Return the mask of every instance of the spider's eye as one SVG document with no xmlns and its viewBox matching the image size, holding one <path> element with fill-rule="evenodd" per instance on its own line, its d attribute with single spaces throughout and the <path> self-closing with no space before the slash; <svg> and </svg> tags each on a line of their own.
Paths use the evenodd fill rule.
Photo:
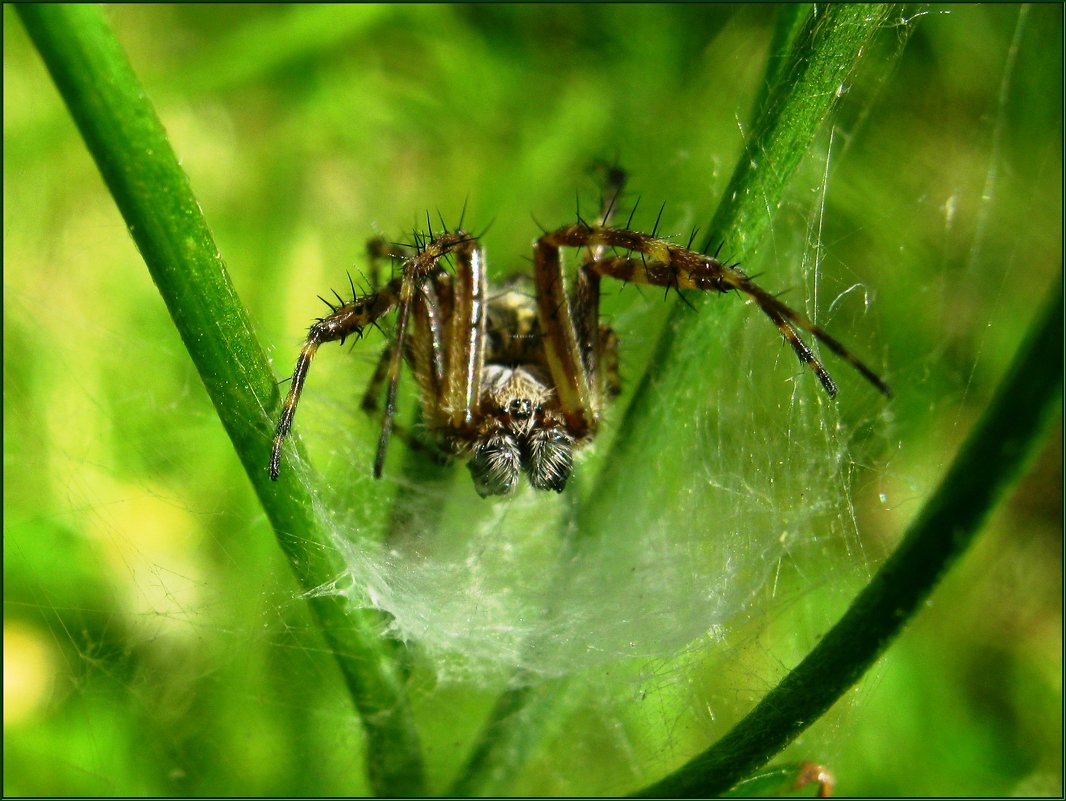
<svg viewBox="0 0 1066 801">
<path fill-rule="evenodd" d="M 525 420 L 531 417 L 534 410 L 533 405 L 529 399 L 522 398 L 520 399 L 514 399 L 507 405 L 507 413 L 512 417 L 521 420 Z"/>
<path fill-rule="evenodd" d="M 481 441 L 475 446 L 473 455 L 468 464 L 476 490 L 481 497 L 508 494 L 516 487 L 521 464 L 521 456 L 517 445 L 511 437 L 495 435 Z"/>
<path fill-rule="evenodd" d="M 531 435 L 528 442 L 529 455 L 528 464 L 530 484 L 537 489 L 562 492 L 573 469 L 573 439 L 561 430 L 555 429 L 539 430 Z"/>
</svg>

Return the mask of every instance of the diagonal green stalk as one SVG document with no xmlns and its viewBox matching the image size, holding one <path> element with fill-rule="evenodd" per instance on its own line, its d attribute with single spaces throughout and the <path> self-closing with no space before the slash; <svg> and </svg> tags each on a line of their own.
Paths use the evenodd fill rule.
<svg viewBox="0 0 1066 801">
<path fill-rule="evenodd" d="M 794 8 L 785 8 L 774 39 L 776 47 L 792 45 L 787 61 L 770 60 L 764 84 L 770 88 L 760 105 L 752 135 L 728 186 L 711 227 L 716 237 L 728 242 L 732 253 L 751 253 L 781 201 L 789 181 L 840 95 L 838 90 L 854 70 L 871 38 L 892 14 L 895 6 L 829 6 L 798 14 Z M 715 336 L 713 315 L 677 314 L 677 307 L 665 329 L 650 363 L 656 368 L 645 372 L 605 462 L 606 468 L 587 500 L 575 513 L 580 537 L 599 530 L 613 500 L 625 489 L 647 455 L 640 444 L 654 438 L 662 418 L 652 406 L 651 382 L 662 392 L 687 384 L 684 361 L 676 357 L 683 339 L 693 342 Z M 551 712 L 565 694 L 566 681 L 553 681 L 535 691 L 525 686 L 507 691 L 499 698 L 452 790 L 457 793 L 502 793 L 522 769 L 552 716 Z"/>
<path fill-rule="evenodd" d="M 771 63 L 766 82 L 771 87 L 758 112 L 752 134 L 727 187 L 713 219 L 703 249 L 708 251 L 714 241 L 725 242 L 731 253 L 743 258 L 752 254 L 784 197 L 786 186 L 839 97 L 874 34 L 889 20 L 897 8 L 893 5 L 830 5 L 813 9 L 799 33 L 793 34 L 793 49 L 783 67 Z M 640 443 L 650 441 L 660 423 L 654 388 L 683 387 L 691 383 L 686 373 L 693 367 L 672 354 L 698 352 L 700 343 L 714 339 L 718 323 L 712 315 L 690 314 L 676 301 L 650 361 L 656 368 L 643 373 L 606 461 L 606 467 L 586 514 L 582 530 L 605 511 L 594 499 L 612 497 L 629 479 L 633 465 L 640 463 Z M 695 298 L 692 303 L 705 303 L 706 299 Z"/>
<path fill-rule="evenodd" d="M 782 5 L 776 13 L 774 28 L 769 46 L 766 68 L 763 79 L 760 84 L 760 92 L 753 105 L 754 117 L 758 118 L 759 114 L 765 109 L 770 93 L 775 90 L 781 80 L 790 61 L 788 57 L 796 41 L 803 33 L 811 17 L 811 6 L 801 3 Z"/>
<path fill-rule="evenodd" d="M 206 222 L 163 129 L 99 6 L 26 4 L 17 8 L 106 182 L 153 277 L 301 586 L 308 591 L 335 579 L 346 568 L 314 503 L 313 492 L 290 471 L 278 484 L 269 481 L 266 468 L 272 433 L 269 411 L 278 407 L 279 393 L 267 361 L 229 279 Z M 379 635 L 385 622 L 375 612 L 350 612 L 341 596 L 316 594 L 308 601 L 340 667 L 366 730 L 368 772 L 372 790 L 384 795 L 417 795 L 425 792 L 421 750 L 404 689 L 404 675 L 390 644 Z"/>
<path fill-rule="evenodd" d="M 938 487 L 904 537 L 901 544 L 826 637 L 752 711 L 719 742 L 664 779 L 644 789 L 637 795 L 647 797 L 713 796 L 724 792 L 764 763 L 818 718 L 866 672 L 923 604 L 947 569 L 964 553 L 979 532 L 981 524 L 1040 441 L 1056 408 L 1060 409 L 1063 374 L 1063 287 L 1061 276 L 983 416 L 974 429 Z"/>
</svg>

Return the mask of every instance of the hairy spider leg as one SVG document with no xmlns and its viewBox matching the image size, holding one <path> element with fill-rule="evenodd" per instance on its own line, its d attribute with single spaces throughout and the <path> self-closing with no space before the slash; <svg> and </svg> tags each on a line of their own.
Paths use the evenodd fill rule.
<svg viewBox="0 0 1066 801">
<path fill-rule="evenodd" d="M 362 398 L 361 407 L 366 413 L 372 414 L 379 409 L 378 398 L 382 391 L 394 350 L 396 346 L 395 340 L 390 339 L 388 343 L 380 352 L 374 372 Z"/>
<path fill-rule="evenodd" d="M 804 349 L 810 352 L 789 323 L 808 332 L 835 354 L 849 364 L 886 397 L 892 397 L 892 390 L 875 372 L 846 348 L 842 343 L 819 326 L 815 324 L 758 286 L 748 278 L 734 270 L 734 276 L 738 282 L 736 288 L 753 299 L 763 312 L 775 322 L 802 361 L 804 360 L 794 340 L 789 337 L 785 329 L 791 330 Z"/>
<path fill-rule="evenodd" d="M 605 324 L 601 324 L 599 332 L 599 366 L 603 371 L 604 388 L 608 398 L 613 399 L 621 393 L 621 384 L 619 370 L 619 339 L 615 331 Z"/>
<path fill-rule="evenodd" d="M 481 244 L 471 239 L 455 249 L 455 270 L 452 279 L 452 306 L 450 315 L 445 322 L 444 340 L 447 344 L 443 388 L 441 394 L 445 426 L 453 430 L 470 430 L 479 416 L 481 396 L 481 382 L 484 365 L 487 327 L 487 281 L 485 260 Z"/>
<path fill-rule="evenodd" d="M 270 479 L 275 480 L 279 477 L 282 444 L 291 427 L 299 400 L 313 359 L 320 345 L 332 341 L 344 341 L 348 336 L 360 337 L 364 329 L 392 310 L 399 302 L 401 291 L 401 279 L 396 279 L 377 291 L 355 298 L 343 304 L 328 316 L 318 320 L 310 327 L 308 336 L 299 354 L 275 432 L 269 467 Z"/>
<path fill-rule="evenodd" d="M 594 433 L 598 422 L 599 407 L 590 385 L 589 374 L 578 338 L 578 331 L 570 300 L 564 288 L 564 278 L 560 252 L 561 245 L 554 242 L 555 234 L 549 232 L 537 240 L 534 246 L 534 277 L 536 288 L 536 300 L 545 358 L 568 431 L 577 441 Z M 593 303 L 588 293 L 575 292 L 584 302 Z M 598 244 L 585 241 L 573 247 Z M 593 230 L 584 225 L 583 230 Z"/>
<path fill-rule="evenodd" d="M 406 266 L 401 282 L 395 337 L 389 360 L 388 379 L 385 407 L 373 471 L 374 478 L 381 478 L 388 442 L 392 431 L 399 374 L 407 328 L 415 285 L 415 278 L 407 271 Z"/>
<path fill-rule="evenodd" d="M 887 398 L 892 396 L 892 390 L 880 376 L 851 352 L 838 340 L 822 328 L 756 284 L 739 270 L 719 263 L 724 269 L 722 281 L 751 298 L 759 307 L 777 326 L 782 335 L 793 348 L 801 362 L 808 364 L 821 380 L 831 398 L 835 393 L 837 388 L 820 362 L 796 331 L 795 326 L 806 331 L 846 362 Z"/>
<path fill-rule="evenodd" d="M 778 301 L 745 278 L 743 286 L 733 282 L 739 273 L 736 269 L 719 263 L 722 273 L 711 279 L 711 284 L 703 290 L 723 293 L 735 289 L 746 293 L 755 301 L 776 326 L 783 337 L 793 349 L 801 363 L 808 365 L 819 380 L 830 399 L 838 393 L 838 386 L 811 349 L 795 330 L 790 320 L 798 317 L 797 323 L 813 333 L 825 335 L 823 331 L 793 312 Z M 685 279 L 679 279 L 671 264 L 655 260 L 638 260 L 631 257 L 617 257 L 596 263 L 593 268 L 600 272 L 628 282 L 646 283 L 676 289 L 698 287 L 686 285 Z"/>
<path fill-rule="evenodd" d="M 566 226 L 544 236 L 538 242 L 538 247 L 547 251 L 564 247 L 586 247 L 599 244 L 640 254 L 640 259 L 629 256 L 608 258 L 589 265 L 595 272 L 629 282 L 661 286 L 677 290 L 690 289 L 723 293 L 733 290 L 741 292 L 753 300 L 772 321 L 803 363 L 811 368 L 831 398 L 837 393 L 836 384 L 813 352 L 796 331 L 796 327 L 806 331 L 847 362 L 884 395 L 891 396 L 891 390 L 878 375 L 824 330 L 765 291 L 739 270 L 716 259 L 661 239 L 628 230 L 607 228 L 593 229 L 578 224 Z"/>
<path fill-rule="evenodd" d="M 534 275 L 537 305 L 544 345 L 545 358 L 568 430 L 578 440 L 596 431 L 602 402 L 601 385 L 607 384 L 608 394 L 617 394 L 617 337 L 599 321 L 600 276 L 592 267 L 611 243 L 586 237 L 584 241 L 556 242 L 557 232 L 543 234 L 534 244 Z M 583 221 L 573 226 L 587 232 L 602 230 L 612 219 L 627 176 L 621 169 L 608 169 L 606 177 L 602 208 L 594 227 Z M 575 278 L 572 295 L 566 294 L 561 255 L 561 246 L 584 247 L 586 252 L 582 267 Z M 605 345 L 614 351 L 608 355 L 608 375 L 602 383 L 598 375 L 600 358 Z"/>
<path fill-rule="evenodd" d="M 356 297 L 336 308 L 332 313 L 313 324 L 299 355 L 290 385 L 275 432 L 269 468 L 270 479 L 277 480 L 280 473 L 281 452 L 284 439 L 290 430 L 311 363 L 320 345 L 332 341 L 343 341 L 350 336 L 361 336 L 365 328 L 393 310 L 398 309 L 394 346 L 388 350 L 388 388 L 374 475 L 380 477 L 389 437 L 392 431 L 400 363 L 403 357 L 408 323 L 415 296 L 423 297 L 425 282 L 444 270 L 439 261 L 448 253 L 469 247 L 480 250 L 470 235 L 461 232 L 447 232 L 426 245 L 404 262 L 402 275 L 390 281 L 378 290 Z"/>
<path fill-rule="evenodd" d="M 411 348 L 411 357 L 415 374 L 419 381 L 425 409 L 429 402 L 439 398 L 445 379 L 445 321 L 451 319 L 453 303 L 453 294 L 450 276 L 443 272 L 435 273 L 433 280 L 425 282 L 422 287 L 421 297 L 415 308 L 415 317 L 418 347 Z"/>
<path fill-rule="evenodd" d="M 603 258 L 606 247 L 602 244 L 586 248 L 582 266 L 575 275 L 571 297 L 578 341 L 578 347 L 582 356 L 594 404 L 598 407 L 602 405 L 601 390 L 605 387 L 609 398 L 618 395 L 617 350 L 612 356 L 604 353 L 604 346 L 613 343 L 617 349 L 617 339 L 609 328 L 600 321 L 600 275 L 589 268 L 590 264 Z M 616 166 L 605 164 L 600 167 L 604 172 L 604 184 L 600 211 L 595 224 L 599 227 L 611 226 L 627 177 L 626 173 Z M 601 360 L 606 354 L 610 363 L 605 366 L 607 376 L 601 376 Z"/>
<path fill-rule="evenodd" d="M 443 336 L 441 318 L 450 311 L 450 288 L 448 274 L 443 271 L 436 271 L 419 287 L 424 298 L 416 299 L 414 310 L 416 334 L 411 338 L 415 344 L 404 356 L 412 361 L 413 372 L 418 377 L 424 401 L 438 396 L 443 379 Z M 372 281 L 376 282 L 380 273 L 380 262 L 385 258 L 408 260 L 418 254 L 413 247 L 388 242 L 379 236 L 368 241 L 367 246 Z M 373 375 L 362 399 L 361 407 L 369 414 L 378 410 L 378 399 L 382 391 L 396 344 L 394 339 L 390 339 L 380 356 Z M 442 311 L 437 288 L 443 289 L 447 304 Z"/>
<path fill-rule="evenodd" d="M 413 247 L 392 243 L 379 236 L 369 239 L 366 244 L 370 273 L 369 280 L 372 287 L 380 286 L 381 264 L 382 260 L 387 258 L 405 261 L 417 254 Z M 378 398 L 384 385 L 395 344 L 395 339 L 390 339 L 379 355 L 375 370 L 362 398 L 361 408 L 370 415 L 378 410 Z"/>
<path fill-rule="evenodd" d="M 457 254 L 451 319 L 444 323 L 447 327 L 462 326 L 453 330 L 465 332 L 465 339 L 457 345 L 455 336 L 448 336 L 449 347 L 444 356 L 442 393 L 453 420 L 457 417 L 466 422 L 472 419 L 477 406 L 480 389 L 480 369 L 483 365 L 483 350 L 485 281 L 483 256 L 480 244 L 470 235 L 459 230 L 445 233 L 421 245 L 418 254 L 405 262 L 400 287 L 394 350 L 390 353 L 385 407 L 374 468 L 375 479 L 381 477 L 389 439 L 392 433 L 400 368 L 404 357 L 409 319 L 413 305 L 417 308 L 415 318 L 422 316 L 427 322 L 433 319 L 434 296 L 427 288 L 440 276 L 440 286 L 444 286 L 444 269 L 440 260 L 450 253 Z M 450 405 L 454 401 L 462 402 L 460 408 Z"/>
<path fill-rule="evenodd" d="M 413 335 L 409 337 L 407 351 L 404 355 L 408 360 L 418 382 L 424 407 L 435 405 L 439 399 L 444 379 L 444 320 L 449 319 L 451 291 L 449 275 L 439 272 L 422 285 L 413 309 L 415 329 Z M 382 351 L 371 380 L 365 391 L 361 404 L 364 411 L 372 413 L 378 410 L 378 399 L 381 394 L 396 344 L 394 338 Z"/>
<path fill-rule="evenodd" d="M 362 397 L 361 407 L 365 413 L 372 415 L 377 412 L 379 407 L 378 400 L 384 386 L 393 352 L 396 346 L 396 341 L 391 339 L 381 352 L 372 377 Z M 419 438 L 409 429 L 394 420 L 392 427 L 392 435 L 399 438 L 412 450 L 425 454 L 439 464 L 447 464 L 451 458 L 450 454 Z M 415 304 L 416 318 L 418 310 L 424 304 Z M 421 377 L 418 366 L 414 371 Z"/>
<path fill-rule="evenodd" d="M 421 346 L 409 348 L 407 357 L 413 361 L 413 369 L 423 391 L 423 399 L 429 392 L 435 399 L 443 379 L 443 352 L 439 305 L 436 299 L 435 286 L 442 281 L 447 283 L 448 277 L 444 272 L 437 272 L 421 286 L 422 293 L 427 296 L 424 302 L 416 302 L 414 309 L 416 333 L 411 339 Z M 390 339 L 379 355 L 374 372 L 361 399 L 361 408 L 370 416 L 379 410 L 379 398 L 385 385 L 393 353 L 397 346 L 395 339 Z M 380 261 L 387 257 L 405 260 L 417 254 L 413 248 L 389 242 L 378 237 L 368 241 L 367 250 L 370 260 L 371 281 L 375 283 L 380 275 Z M 392 425 L 392 434 L 398 437 L 411 449 L 426 454 L 439 464 L 446 463 L 450 458 L 448 454 L 416 437 L 412 431 L 394 421 Z M 423 408 L 431 408 L 424 403 Z"/>
</svg>

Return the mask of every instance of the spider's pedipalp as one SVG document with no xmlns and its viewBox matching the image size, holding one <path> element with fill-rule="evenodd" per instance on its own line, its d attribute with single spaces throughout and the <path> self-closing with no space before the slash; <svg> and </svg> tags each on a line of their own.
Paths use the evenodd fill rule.
<svg viewBox="0 0 1066 801">
<path fill-rule="evenodd" d="M 527 443 L 528 454 L 526 459 L 530 484 L 536 489 L 563 492 L 573 469 L 573 438 L 560 429 L 545 429 L 541 428 L 529 436 Z"/>
<path fill-rule="evenodd" d="M 505 435 L 494 435 L 476 444 L 468 465 L 476 490 L 481 497 L 487 497 L 491 495 L 505 495 L 511 493 L 516 486 L 521 469 L 522 458 L 519 448 L 513 437 Z"/>
</svg>

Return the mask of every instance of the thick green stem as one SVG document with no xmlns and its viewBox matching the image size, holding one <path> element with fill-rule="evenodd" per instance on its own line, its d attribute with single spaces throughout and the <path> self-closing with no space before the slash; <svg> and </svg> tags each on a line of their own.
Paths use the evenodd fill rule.
<svg viewBox="0 0 1066 801">
<path fill-rule="evenodd" d="M 278 390 L 267 361 L 229 279 L 208 227 L 164 130 L 99 7 L 84 5 L 19 4 L 19 13 L 69 109 L 155 281 L 302 587 L 307 591 L 336 579 L 346 569 L 314 504 L 309 488 L 299 483 L 293 470 L 277 484 L 269 481 L 266 468 L 272 432 L 270 415 L 279 403 Z M 425 793 L 420 746 L 405 694 L 403 673 L 392 653 L 391 644 L 379 637 L 384 621 L 371 612 L 352 613 L 338 595 L 316 595 L 308 600 L 342 671 L 365 726 L 371 787 L 388 796 Z"/>
</svg>

